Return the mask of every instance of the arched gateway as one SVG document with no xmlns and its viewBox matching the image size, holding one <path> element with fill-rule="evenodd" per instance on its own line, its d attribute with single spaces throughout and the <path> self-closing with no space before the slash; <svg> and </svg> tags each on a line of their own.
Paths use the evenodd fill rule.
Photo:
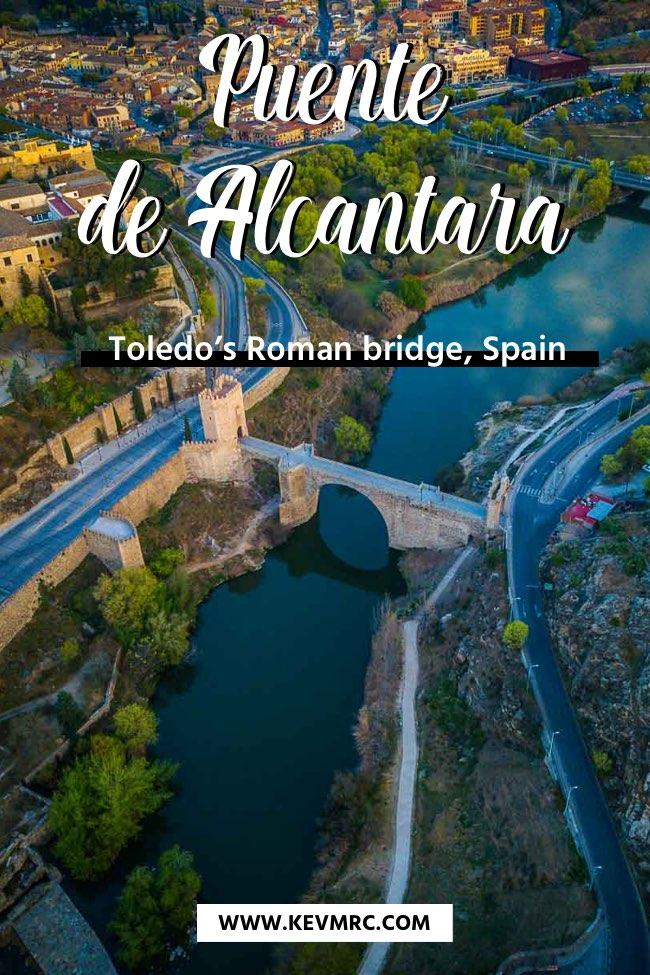
<svg viewBox="0 0 650 975">
<path fill-rule="evenodd" d="M 480 538 L 499 528 L 499 518 L 506 491 L 492 492 L 487 507 L 441 491 L 436 487 L 424 484 L 418 485 L 317 456 L 311 445 L 305 444 L 292 448 L 248 437 L 241 385 L 229 377 L 220 377 L 214 388 L 202 391 L 199 400 L 206 441 L 221 453 L 228 451 L 236 452 L 241 463 L 250 458 L 273 464 L 277 468 L 281 495 L 280 520 L 284 526 L 296 526 L 310 519 L 317 511 L 320 487 L 331 484 L 349 487 L 366 496 L 378 509 L 386 523 L 390 547 L 398 549 L 423 548 L 448 548 L 466 544 L 472 538 Z"/>
</svg>

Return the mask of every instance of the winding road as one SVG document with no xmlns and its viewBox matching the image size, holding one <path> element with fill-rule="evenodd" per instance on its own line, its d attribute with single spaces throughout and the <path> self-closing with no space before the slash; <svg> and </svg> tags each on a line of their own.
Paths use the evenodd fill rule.
<svg viewBox="0 0 650 975">
<path fill-rule="evenodd" d="M 507 529 L 508 572 L 513 616 L 524 620 L 530 628 L 523 661 L 543 719 L 547 749 L 547 760 L 566 797 L 565 815 L 569 826 L 585 858 L 605 923 L 591 945 L 592 956 L 562 966 L 562 970 L 617 975 L 646 975 L 650 970 L 650 952 L 644 911 L 635 882 L 589 756 L 572 705 L 564 686 L 545 619 L 539 573 L 540 556 L 563 510 L 572 499 L 585 493 L 598 479 L 601 455 L 612 451 L 628 438 L 633 427 L 647 421 L 646 410 L 624 423 L 616 422 L 620 408 L 630 398 L 634 383 L 603 399 L 531 457 L 518 477 L 510 500 Z M 561 486 L 562 497 L 550 493 L 550 503 L 543 503 L 557 468 L 584 443 L 583 452 Z M 598 437 L 595 448 L 590 448 L 588 441 Z M 607 438 L 599 437 L 605 431 L 609 431 Z"/>
</svg>

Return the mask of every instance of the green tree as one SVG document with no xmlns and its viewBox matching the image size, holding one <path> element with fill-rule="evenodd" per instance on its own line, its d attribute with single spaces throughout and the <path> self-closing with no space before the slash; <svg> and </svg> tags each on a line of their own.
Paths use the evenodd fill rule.
<svg viewBox="0 0 650 975">
<path fill-rule="evenodd" d="M 621 473 L 622 464 L 615 454 L 604 454 L 601 460 L 600 467 L 601 473 L 607 477 L 614 477 Z"/>
<path fill-rule="evenodd" d="M 218 126 L 213 120 L 209 120 L 205 125 L 204 132 L 206 138 L 212 141 L 216 141 L 222 138 L 226 133 L 226 129 Z"/>
<path fill-rule="evenodd" d="M 528 636 L 529 628 L 527 624 L 520 620 L 515 620 L 506 624 L 503 631 L 502 640 L 505 646 L 511 650 L 521 650 Z"/>
<path fill-rule="evenodd" d="M 422 283 L 419 279 L 411 275 L 406 275 L 401 280 L 396 290 L 397 295 L 406 306 L 411 309 L 422 311 L 426 308 L 426 292 Z"/>
<path fill-rule="evenodd" d="M 98 876 L 109 868 L 125 845 L 139 833 L 143 818 L 157 810 L 170 795 L 169 784 L 175 770 L 169 763 L 150 762 L 144 757 L 129 758 L 124 744 L 116 739 L 101 735 L 91 737 L 89 752 L 77 758 L 73 765 L 64 771 L 51 803 L 48 822 L 55 838 L 54 851 L 75 879 L 87 879 Z"/>
<path fill-rule="evenodd" d="M 156 962 L 162 962 L 165 952 L 165 927 L 158 902 L 153 872 L 145 867 L 137 867 L 129 875 L 119 899 L 110 926 L 119 943 L 118 958 L 130 969 L 151 968 Z"/>
<path fill-rule="evenodd" d="M 146 642 L 159 661 L 168 665 L 178 664 L 183 658 L 189 647 L 189 621 L 186 617 L 173 613 L 168 615 L 161 609 L 149 617 L 147 625 L 148 629 Z"/>
<path fill-rule="evenodd" d="M 73 453 L 67 437 L 64 434 L 62 437 L 62 442 L 65 456 L 68 464 L 72 465 L 75 461 Z"/>
<path fill-rule="evenodd" d="M 84 720 L 84 715 L 82 710 L 72 695 L 67 691 L 63 690 L 58 693 L 55 704 L 55 711 L 57 719 L 63 731 L 68 738 L 73 738 Z"/>
<path fill-rule="evenodd" d="M 592 759 L 597 775 L 601 778 L 605 778 L 609 776 L 613 769 L 613 761 L 611 757 L 607 752 L 600 750 L 592 750 Z"/>
<path fill-rule="evenodd" d="M 38 329 L 43 328 L 47 325 L 49 316 L 47 305 L 41 296 L 34 294 L 30 294 L 17 300 L 13 306 L 10 313 L 12 322 L 16 327 L 27 327 L 33 329 Z"/>
<path fill-rule="evenodd" d="M 10 396 L 18 403 L 22 405 L 27 401 L 32 391 L 32 383 L 25 369 L 20 366 L 17 359 L 14 359 L 12 365 L 7 387 Z"/>
<path fill-rule="evenodd" d="M 346 456 L 354 458 L 360 458 L 366 455 L 370 450 L 372 442 L 371 433 L 365 425 L 348 415 L 343 415 L 337 423 L 335 431 L 335 438 L 338 449 Z"/>
<path fill-rule="evenodd" d="M 111 576 L 103 575 L 95 586 L 94 593 L 105 620 L 109 624 L 124 647 L 128 649 L 146 636 L 149 619 L 160 608 L 163 592 L 162 585 L 148 568 L 135 567 L 122 569 Z"/>
<path fill-rule="evenodd" d="M 77 640 L 68 637 L 61 646 L 60 651 L 61 658 L 66 665 L 68 665 L 77 661 L 81 654 L 81 648 Z"/>
<path fill-rule="evenodd" d="M 205 319 L 210 321 L 216 318 L 217 312 L 217 303 L 212 291 L 206 289 L 199 292 L 199 302 L 201 310 Z"/>
<path fill-rule="evenodd" d="M 184 418 L 184 442 L 192 442 L 193 438 L 190 422 L 188 417 L 186 415 Z"/>
<path fill-rule="evenodd" d="M 185 556 L 181 548 L 175 547 L 167 547 L 158 551 L 149 561 L 149 567 L 154 574 L 160 579 L 165 579 L 169 577 L 174 570 L 185 562 Z"/>
<path fill-rule="evenodd" d="M 568 121 L 568 109 L 564 106 L 558 106 L 555 111 L 555 116 L 558 121 L 564 123 Z"/>
<path fill-rule="evenodd" d="M 168 946 L 172 944 L 187 944 L 189 930 L 194 921 L 197 898 L 201 887 L 201 878 L 194 868 L 192 854 L 175 845 L 162 853 L 154 870 L 139 866 L 129 874 L 110 925 L 119 942 L 119 958 L 130 968 L 148 968 L 160 962 Z"/>
<path fill-rule="evenodd" d="M 175 113 L 177 117 L 184 119 L 191 120 L 193 117 L 194 113 L 190 106 L 180 104 L 175 107 Z"/>
<path fill-rule="evenodd" d="M 20 281 L 20 286 L 21 294 L 23 298 L 27 297 L 33 293 L 33 286 L 32 282 L 24 268 L 21 266 L 19 275 Z"/>
<path fill-rule="evenodd" d="M 154 743 L 157 739 L 157 732 L 158 724 L 157 719 L 152 709 L 147 706 L 135 702 L 117 709 L 114 718 L 115 732 L 117 736 L 125 745 L 130 754 L 143 754 L 147 746 Z"/>
<path fill-rule="evenodd" d="M 156 885 L 159 903 L 166 923 L 178 939 L 186 937 L 195 915 L 196 903 L 201 886 L 201 879 L 195 868 L 192 854 L 176 845 L 162 853 L 159 859 L 156 875 Z"/>
<path fill-rule="evenodd" d="M 593 90 L 591 85 L 589 81 L 585 78 L 579 78 L 576 82 L 576 93 L 584 97 L 588 97 L 593 94 Z"/>
</svg>

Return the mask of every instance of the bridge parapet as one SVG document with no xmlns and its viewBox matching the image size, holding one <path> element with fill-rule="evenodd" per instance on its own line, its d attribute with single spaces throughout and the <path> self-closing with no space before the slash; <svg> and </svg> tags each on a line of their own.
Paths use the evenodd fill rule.
<svg viewBox="0 0 650 975">
<path fill-rule="evenodd" d="M 349 487 L 364 495 L 377 507 L 385 522 L 391 547 L 399 549 L 422 548 L 448 548 L 467 543 L 470 538 L 483 537 L 486 531 L 486 512 L 482 505 L 443 492 L 437 487 L 425 484 L 417 485 L 384 475 L 317 456 L 309 443 L 289 448 L 245 436 L 240 442 L 242 452 L 277 465 L 281 494 L 280 521 L 290 528 L 308 520 L 316 513 L 321 487 L 331 484 Z"/>
</svg>

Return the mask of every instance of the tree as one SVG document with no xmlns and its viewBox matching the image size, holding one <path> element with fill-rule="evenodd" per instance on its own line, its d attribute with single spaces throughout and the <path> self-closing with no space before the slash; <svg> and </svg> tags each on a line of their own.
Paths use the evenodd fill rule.
<svg viewBox="0 0 650 975">
<path fill-rule="evenodd" d="M 160 855 L 156 876 L 156 885 L 160 906 L 166 923 L 177 938 L 185 938 L 194 919 L 197 898 L 201 887 L 201 878 L 194 868 L 192 854 L 176 845 Z"/>
<path fill-rule="evenodd" d="M 190 106 L 180 104 L 175 107 L 175 113 L 177 117 L 184 119 L 191 120 L 194 114 Z"/>
<path fill-rule="evenodd" d="M 137 867 L 129 875 L 119 899 L 110 926 L 119 943 L 118 958 L 131 969 L 149 968 L 162 960 L 165 952 L 165 926 L 160 911 L 153 872 L 145 867 Z"/>
<path fill-rule="evenodd" d="M 20 269 L 20 284 L 21 294 L 23 298 L 33 294 L 33 285 L 29 276 L 22 266 Z"/>
<path fill-rule="evenodd" d="M 188 417 L 186 415 L 184 418 L 184 442 L 192 442 L 193 438 L 190 422 Z"/>
<path fill-rule="evenodd" d="M 356 458 L 362 457 L 370 451 L 372 442 L 371 433 L 364 424 L 347 415 L 343 415 L 336 424 L 335 435 L 337 447 L 345 456 Z"/>
<path fill-rule="evenodd" d="M 112 576 L 103 575 L 95 586 L 94 593 L 105 620 L 109 624 L 124 647 L 128 649 L 147 635 L 149 618 L 160 608 L 162 597 L 162 585 L 148 568 L 133 567 L 120 570 Z"/>
<path fill-rule="evenodd" d="M 172 943 L 187 943 L 189 930 L 195 917 L 196 902 L 201 886 L 201 878 L 194 868 L 192 854 L 176 845 L 162 853 L 154 870 L 139 866 L 129 874 L 110 926 L 120 943 L 119 958 L 130 968 L 148 968 L 160 961 L 167 947 Z"/>
<path fill-rule="evenodd" d="M 25 369 L 20 366 L 17 359 L 14 359 L 12 365 L 7 387 L 10 396 L 18 403 L 22 405 L 26 402 L 29 397 L 32 390 L 32 384 Z"/>
<path fill-rule="evenodd" d="M 216 318 L 217 312 L 217 305 L 216 300 L 212 292 L 206 289 L 199 292 L 199 302 L 201 310 L 205 319 L 210 321 Z"/>
<path fill-rule="evenodd" d="M 526 641 L 529 632 L 529 628 L 527 624 L 520 620 L 515 620 L 506 624 L 503 631 L 502 638 L 503 643 L 508 649 L 517 651 L 521 649 Z"/>
<path fill-rule="evenodd" d="M 154 743 L 157 739 L 157 731 L 158 723 L 154 712 L 147 706 L 137 703 L 131 703 L 118 709 L 114 715 L 115 732 L 118 738 L 123 741 L 130 754 L 143 754 L 147 746 Z"/>
<path fill-rule="evenodd" d="M 396 295 L 388 291 L 384 291 L 379 294 L 376 303 L 378 309 L 390 322 L 402 316 L 406 311 L 406 306 Z"/>
<path fill-rule="evenodd" d="M 77 640 L 68 637 L 61 646 L 60 651 L 61 658 L 66 665 L 73 663 L 81 656 L 81 649 Z"/>
<path fill-rule="evenodd" d="M 426 298 L 426 292 L 422 283 L 418 278 L 410 275 L 405 275 L 402 279 L 399 284 L 396 292 L 398 296 L 408 308 L 421 311 L 425 310 L 427 301 Z"/>
<path fill-rule="evenodd" d="M 168 615 L 161 609 L 148 618 L 146 642 L 160 662 L 169 665 L 177 664 L 183 659 L 189 647 L 189 639 L 188 635 L 189 621 L 186 617 L 173 613 Z"/>
<path fill-rule="evenodd" d="M 568 109 L 564 106 L 558 106 L 555 111 L 555 116 L 558 121 L 564 123 L 568 121 Z"/>
<path fill-rule="evenodd" d="M 206 138 L 212 141 L 216 141 L 222 138 L 226 133 L 226 129 L 218 126 L 213 120 L 210 120 L 205 124 L 204 131 Z"/>
<path fill-rule="evenodd" d="M 606 454 L 601 458 L 600 469 L 601 473 L 607 477 L 614 477 L 621 473 L 622 465 L 618 458 L 613 454 Z"/>
<path fill-rule="evenodd" d="M 69 692 L 64 690 L 58 693 L 55 704 L 55 710 L 57 719 L 63 731 L 68 738 L 73 738 L 83 721 L 84 715 L 82 710 L 75 699 Z"/>
<path fill-rule="evenodd" d="M 593 90 L 591 85 L 589 81 L 585 78 L 578 78 L 576 82 L 576 93 L 584 97 L 588 97 L 593 94 Z"/>
<path fill-rule="evenodd" d="M 183 564 L 185 560 L 185 556 L 181 548 L 175 547 L 167 547 L 158 551 L 149 562 L 149 566 L 152 572 L 160 579 L 167 579 L 177 567 Z"/>
<path fill-rule="evenodd" d="M 49 316 L 47 305 L 40 295 L 30 294 L 17 300 L 13 306 L 10 313 L 12 322 L 16 327 L 27 327 L 33 329 L 43 328 L 47 325 Z"/>
<path fill-rule="evenodd" d="M 62 437 L 62 441 L 64 452 L 67 462 L 71 465 L 75 463 L 74 455 L 67 437 L 64 434 Z"/>
<path fill-rule="evenodd" d="M 592 759 L 597 775 L 601 778 L 605 778 L 610 775 L 613 769 L 613 761 L 611 757 L 607 752 L 600 750 L 592 750 Z"/>
<path fill-rule="evenodd" d="M 169 784 L 175 770 L 169 763 L 150 762 L 144 757 L 129 758 L 124 743 L 104 735 L 95 735 L 91 738 L 89 753 L 79 757 L 63 774 L 51 803 L 48 823 L 55 837 L 55 852 L 75 879 L 87 879 L 98 876 L 110 867 L 124 846 L 138 834 L 143 818 L 157 810 L 170 795 Z"/>
</svg>

